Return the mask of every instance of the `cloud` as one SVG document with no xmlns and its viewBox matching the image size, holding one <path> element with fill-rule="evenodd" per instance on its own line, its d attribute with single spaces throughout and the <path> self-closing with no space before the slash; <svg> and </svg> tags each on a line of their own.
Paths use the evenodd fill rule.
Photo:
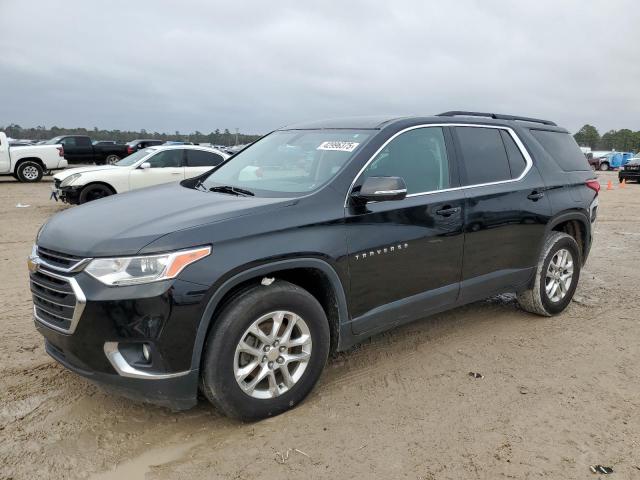
<svg viewBox="0 0 640 480">
<path fill-rule="evenodd" d="M 640 129 L 640 88 L 640 11 L 633 0 L 583 2 L 578 0 L 521 2 L 459 0 L 455 2 L 396 1 L 392 2 L 344 1 L 303 2 L 115 1 L 105 2 L 0 0 L 0 124 L 77 126 L 174 132 L 207 131 L 225 128 L 258 133 L 306 119 L 371 114 L 430 114 L 453 109 L 491 111 L 549 118 L 573 130 L 588 122 L 603 130 L 614 128 Z"/>
</svg>

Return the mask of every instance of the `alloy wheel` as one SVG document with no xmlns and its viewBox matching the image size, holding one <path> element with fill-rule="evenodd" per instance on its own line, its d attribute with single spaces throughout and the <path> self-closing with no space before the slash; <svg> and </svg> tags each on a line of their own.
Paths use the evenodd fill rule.
<svg viewBox="0 0 640 480">
<path fill-rule="evenodd" d="M 309 363 L 312 349 L 312 339 L 308 325 L 300 316 L 292 312 L 279 310 L 262 316 L 253 322 L 249 328 L 245 331 L 236 347 L 233 366 L 235 379 L 242 390 L 249 396 L 259 399 L 267 399 L 274 398 L 290 390 L 301 378 Z"/>
<path fill-rule="evenodd" d="M 39 174 L 39 172 L 37 168 L 33 166 L 29 165 L 22 170 L 22 175 L 25 179 L 30 180 L 34 180 L 38 178 Z"/>
<path fill-rule="evenodd" d="M 573 258 L 569 250 L 565 249 L 560 249 L 555 253 L 548 266 L 545 278 L 545 290 L 548 297 L 552 302 L 558 302 L 564 298 L 567 294 L 571 285 L 574 271 Z"/>
</svg>

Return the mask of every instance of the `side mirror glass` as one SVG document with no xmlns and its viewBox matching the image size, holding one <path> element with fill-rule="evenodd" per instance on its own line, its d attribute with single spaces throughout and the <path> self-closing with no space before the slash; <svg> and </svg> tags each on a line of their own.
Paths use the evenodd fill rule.
<svg viewBox="0 0 640 480">
<path fill-rule="evenodd" d="M 372 201 L 384 201 L 401 200 L 406 197 L 407 191 L 405 182 L 402 177 L 367 177 L 359 192 L 353 192 L 352 197 L 357 200 L 363 200 L 367 202 Z"/>
<path fill-rule="evenodd" d="M 149 162 L 145 162 L 140 165 L 141 170 L 142 169 L 145 170 L 151 168 L 151 164 Z"/>
</svg>

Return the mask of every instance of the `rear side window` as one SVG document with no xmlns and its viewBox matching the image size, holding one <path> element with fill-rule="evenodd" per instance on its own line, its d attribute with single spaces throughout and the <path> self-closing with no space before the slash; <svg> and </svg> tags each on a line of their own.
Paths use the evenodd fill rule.
<svg viewBox="0 0 640 480">
<path fill-rule="evenodd" d="M 532 135 L 535 137 L 545 150 L 557 163 L 564 171 L 575 171 L 590 170 L 591 168 L 588 162 L 573 137 L 567 133 L 539 130 L 531 130 Z"/>
<path fill-rule="evenodd" d="M 92 145 L 90 139 L 87 137 L 76 137 L 76 142 L 77 146 L 86 147 L 86 146 L 90 146 Z"/>
<path fill-rule="evenodd" d="M 522 174 L 526 167 L 526 162 L 520 150 L 511 136 L 507 131 L 502 130 L 500 131 L 507 154 L 512 178 L 518 178 Z"/>
<path fill-rule="evenodd" d="M 215 153 L 198 150 L 187 150 L 187 166 L 193 167 L 212 166 L 216 166 L 223 162 L 223 157 Z"/>
<path fill-rule="evenodd" d="M 509 162 L 501 134 L 499 129 L 476 127 L 455 127 L 460 146 L 466 173 L 466 180 L 465 185 L 475 185 L 512 179 Z"/>
</svg>

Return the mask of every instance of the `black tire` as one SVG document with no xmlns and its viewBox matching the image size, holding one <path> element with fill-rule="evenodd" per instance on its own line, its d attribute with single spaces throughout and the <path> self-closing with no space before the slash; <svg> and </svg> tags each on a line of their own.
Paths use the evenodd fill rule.
<svg viewBox="0 0 640 480">
<path fill-rule="evenodd" d="M 259 285 L 244 291 L 231 300 L 214 320 L 215 324 L 208 334 L 201 366 L 201 389 L 206 398 L 217 408 L 226 415 L 248 421 L 274 416 L 292 408 L 305 398 L 317 382 L 327 360 L 330 346 L 330 333 L 327 318 L 320 304 L 309 292 L 289 282 L 277 280 L 269 286 Z M 309 328 L 312 346 L 307 366 L 302 375 L 290 389 L 272 398 L 258 399 L 251 396 L 242 390 L 234 374 L 234 367 L 236 347 L 254 321 L 270 313 L 279 310 L 286 310 L 300 316 Z M 262 368 L 262 362 L 257 368 Z"/>
<path fill-rule="evenodd" d="M 115 193 L 109 186 L 102 184 L 97 184 L 93 183 L 86 186 L 81 190 L 78 203 L 81 204 L 109 196 Z"/>
<path fill-rule="evenodd" d="M 112 165 L 119 161 L 120 159 L 119 155 L 111 154 L 107 156 L 102 164 Z"/>
<path fill-rule="evenodd" d="M 599 166 L 599 170 L 602 171 L 608 171 L 609 169 L 609 164 L 606 162 L 602 162 Z"/>
<path fill-rule="evenodd" d="M 38 162 L 30 160 L 26 160 L 19 164 L 16 170 L 17 179 L 21 182 L 30 183 L 42 181 L 41 180 L 44 174 L 44 169 Z"/>
<path fill-rule="evenodd" d="M 518 302 L 523 309 L 529 312 L 544 316 L 552 316 L 560 313 L 565 310 L 573 298 L 579 279 L 582 261 L 579 247 L 574 238 L 564 232 L 550 232 L 545 242 L 539 260 L 534 281 L 531 288 L 517 294 Z M 568 251 L 571 255 L 572 259 L 573 274 L 571 280 L 570 285 L 566 290 L 564 297 L 555 301 L 551 299 L 545 288 L 548 280 L 546 276 L 551 262 L 556 254 L 563 249 Z"/>
</svg>

